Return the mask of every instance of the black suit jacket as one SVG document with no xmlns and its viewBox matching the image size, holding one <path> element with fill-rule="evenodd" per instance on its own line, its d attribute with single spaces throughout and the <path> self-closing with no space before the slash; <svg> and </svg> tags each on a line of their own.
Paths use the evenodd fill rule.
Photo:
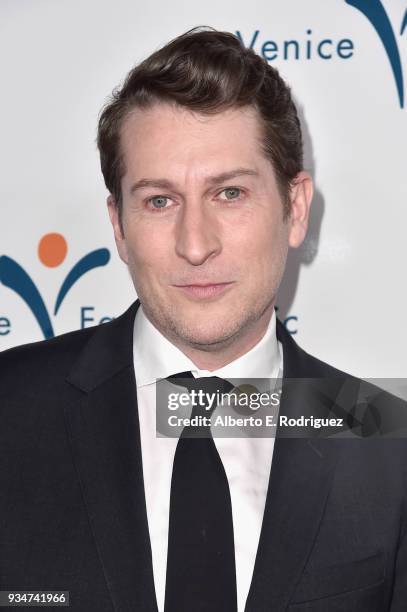
<svg viewBox="0 0 407 612">
<path fill-rule="evenodd" d="M 132 346 L 133 323 L 138 301 L 124 315 L 106 324 L 0 353 L 0 590 L 69 590 L 71 612 L 157 612 L 143 482 Z M 361 439 L 285 439 L 279 434 L 276 439 L 261 536 L 245 612 L 362 612 L 407 611 L 407 567 L 406 444 L 405 440 Z M 346 376 L 302 351 L 279 322 L 276 330 L 284 352 L 284 377 L 319 377 L 338 381 Z M 279 412 L 286 415 L 297 409 L 284 390 Z M 324 410 L 329 407 L 328 392 L 316 399 Z"/>
</svg>

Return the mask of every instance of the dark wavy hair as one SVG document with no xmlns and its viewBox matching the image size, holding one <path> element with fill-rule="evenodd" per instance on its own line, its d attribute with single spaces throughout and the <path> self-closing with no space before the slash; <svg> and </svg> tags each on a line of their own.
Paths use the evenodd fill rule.
<svg viewBox="0 0 407 612">
<path fill-rule="evenodd" d="M 101 168 L 107 189 L 113 196 L 118 207 L 121 222 L 122 204 L 121 180 L 125 172 L 120 143 L 120 131 L 124 120 L 135 107 L 147 108 L 158 102 L 171 102 L 200 113 L 214 114 L 230 108 L 249 106 L 257 109 L 263 132 L 263 150 L 266 157 L 271 161 L 284 205 L 284 217 L 288 218 L 290 211 L 289 191 L 293 179 L 303 168 L 303 151 L 301 129 L 296 108 L 293 102 L 289 88 L 277 71 L 251 49 L 246 48 L 235 35 L 205 27 L 199 27 L 188 31 L 174 39 L 134 67 L 128 74 L 122 86 L 115 89 L 100 114 L 98 125 L 97 144 L 100 152 Z"/>
</svg>

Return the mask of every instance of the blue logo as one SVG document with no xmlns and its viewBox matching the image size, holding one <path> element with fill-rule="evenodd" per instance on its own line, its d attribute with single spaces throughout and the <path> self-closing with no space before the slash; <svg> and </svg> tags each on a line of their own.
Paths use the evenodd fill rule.
<svg viewBox="0 0 407 612">
<path fill-rule="evenodd" d="M 235 34 L 245 46 L 256 51 L 267 61 L 271 62 L 277 60 L 321 60 L 325 61 L 337 59 L 346 61 L 353 57 L 355 45 L 353 40 L 346 38 L 335 40 L 329 37 L 316 36 L 311 29 L 306 29 L 304 37 L 298 38 L 291 37 L 287 40 L 279 41 L 262 39 L 260 30 L 256 30 L 244 41 L 242 34 L 238 29 Z M 399 48 L 397 42 L 396 31 L 393 27 L 381 0 L 345 0 L 345 3 L 355 8 L 365 16 L 373 27 L 379 37 L 388 58 L 396 86 L 400 108 L 404 108 L 404 92 L 403 71 Z M 400 27 L 400 37 L 407 30 L 407 8 Z"/>
<path fill-rule="evenodd" d="M 404 94 L 403 71 L 396 36 L 388 16 L 382 4 L 381 0 L 345 0 L 346 3 L 360 11 L 371 23 L 378 35 L 382 43 L 388 58 L 396 85 L 400 107 L 404 109 Z M 400 29 L 400 35 L 403 35 L 407 25 L 407 8 Z"/>
<path fill-rule="evenodd" d="M 0 283 L 17 293 L 27 305 L 36 319 L 45 339 L 54 337 L 54 332 L 49 313 L 42 297 L 37 287 L 29 275 L 17 261 L 3 254 L 0 258 Z M 84 274 L 98 267 L 104 266 L 110 261 L 110 251 L 105 248 L 100 248 L 85 255 L 73 266 L 66 276 L 60 288 L 54 305 L 53 314 L 57 315 L 60 308 L 69 291 Z M 45 266 L 52 268 L 59 266 L 65 259 L 68 249 L 65 237 L 58 233 L 48 233 L 41 238 L 38 248 L 38 257 Z"/>
</svg>

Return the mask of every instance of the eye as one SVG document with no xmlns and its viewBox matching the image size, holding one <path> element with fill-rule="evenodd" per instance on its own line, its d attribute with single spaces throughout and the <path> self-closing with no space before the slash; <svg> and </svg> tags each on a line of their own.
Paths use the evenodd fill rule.
<svg viewBox="0 0 407 612">
<path fill-rule="evenodd" d="M 223 190 L 219 195 L 224 194 L 226 198 L 222 198 L 220 199 L 227 200 L 233 200 L 238 199 L 241 195 L 242 191 L 240 188 L 232 187 L 228 187 Z"/>
<path fill-rule="evenodd" d="M 159 195 L 151 197 L 146 201 L 150 204 L 151 204 L 153 209 L 159 211 L 168 208 L 167 205 L 169 201 L 172 201 L 167 197 L 162 195 Z"/>
</svg>

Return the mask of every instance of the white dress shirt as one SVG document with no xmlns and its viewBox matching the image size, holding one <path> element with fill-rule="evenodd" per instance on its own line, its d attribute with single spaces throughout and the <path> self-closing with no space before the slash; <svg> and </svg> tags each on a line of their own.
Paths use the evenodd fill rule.
<svg viewBox="0 0 407 612">
<path fill-rule="evenodd" d="M 156 437 L 155 392 L 156 379 L 162 379 L 179 372 L 190 371 L 195 377 L 216 376 L 226 379 L 243 378 L 276 378 L 282 375 L 282 348 L 276 337 L 276 316 L 274 310 L 265 335 L 250 351 L 220 369 L 213 371 L 201 370 L 180 350 L 165 338 L 148 320 L 140 306 L 135 317 L 134 330 L 134 363 L 137 391 L 144 482 L 148 523 L 152 553 L 153 571 L 158 610 L 163 612 L 164 606 L 171 478 L 177 438 Z M 243 612 L 251 583 L 260 534 L 274 446 L 274 438 L 236 438 L 214 437 L 215 443 L 227 475 L 231 497 L 235 551 L 238 612 Z"/>
</svg>

